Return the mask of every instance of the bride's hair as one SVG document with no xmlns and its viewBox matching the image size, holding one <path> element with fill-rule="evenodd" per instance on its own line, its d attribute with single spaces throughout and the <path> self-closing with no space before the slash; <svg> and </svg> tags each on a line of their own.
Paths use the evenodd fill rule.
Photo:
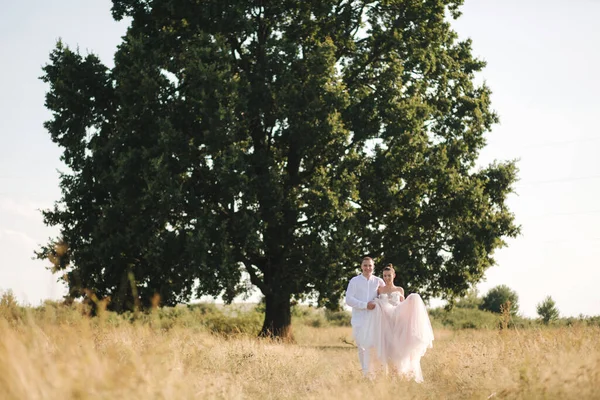
<svg viewBox="0 0 600 400">
<path fill-rule="evenodd" d="M 391 270 L 394 274 L 395 272 L 395 270 L 392 264 L 390 263 L 389 263 L 384 267 L 383 271 Z"/>
</svg>

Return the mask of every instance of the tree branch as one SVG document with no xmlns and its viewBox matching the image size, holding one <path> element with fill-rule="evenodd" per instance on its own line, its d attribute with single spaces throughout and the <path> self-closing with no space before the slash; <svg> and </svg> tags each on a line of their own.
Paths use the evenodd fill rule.
<svg viewBox="0 0 600 400">
<path fill-rule="evenodd" d="M 252 263 L 248 261 L 241 262 L 249 275 L 251 283 L 259 288 L 263 294 L 267 294 L 269 290 L 262 280 L 258 277 L 257 272 L 252 265 Z"/>
</svg>

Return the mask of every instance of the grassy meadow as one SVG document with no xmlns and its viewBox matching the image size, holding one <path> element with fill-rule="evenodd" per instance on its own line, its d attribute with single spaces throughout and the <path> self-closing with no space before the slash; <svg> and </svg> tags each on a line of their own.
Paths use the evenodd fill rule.
<svg viewBox="0 0 600 400">
<path fill-rule="evenodd" d="M 600 326 L 581 322 L 551 326 L 510 324 L 506 329 L 498 329 L 498 316 L 472 316 L 477 323 L 493 317 L 495 325 L 490 328 L 458 329 L 442 319 L 436 309 L 432 313 L 436 337 L 433 347 L 421 361 L 426 381 L 422 384 L 381 376 L 372 381 L 362 379 L 346 313 L 325 313 L 305 306 L 294 310 L 294 345 L 256 338 L 262 317 L 260 310 L 202 304 L 194 306 L 159 309 L 151 313 L 118 315 L 107 312 L 93 318 L 86 315 L 86 309 L 78 304 L 69 306 L 48 302 L 39 307 L 21 307 L 5 296 L 0 304 L 0 399 L 371 399 L 600 399 Z"/>
</svg>

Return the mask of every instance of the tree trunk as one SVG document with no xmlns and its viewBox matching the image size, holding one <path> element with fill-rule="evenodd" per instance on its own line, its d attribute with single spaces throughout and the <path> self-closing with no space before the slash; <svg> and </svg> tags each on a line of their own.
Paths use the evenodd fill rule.
<svg viewBox="0 0 600 400">
<path fill-rule="evenodd" d="M 276 338 L 286 341 L 293 341 L 293 338 L 291 326 L 291 296 L 288 294 L 270 294 L 265 296 L 265 319 L 259 336 L 264 337 Z"/>
</svg>

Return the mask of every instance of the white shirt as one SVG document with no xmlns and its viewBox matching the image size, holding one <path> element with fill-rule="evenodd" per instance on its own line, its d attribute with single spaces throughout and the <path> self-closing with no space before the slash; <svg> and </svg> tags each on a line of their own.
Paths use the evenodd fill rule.
<svg viewBox="0 0 600 400">
<path fill-rule="evenodd" d="M 377 287 L 386 285 L 381 278 L 376 277 L 372 275 L 368 280 L 362 273 L 350 280 L 346 293 L 346 304 L 352 307 L 352 314 L 351 325 L 354 327 L 358 327 L 362 325 L 369 310 L 367 310 L 367 304 L 376 298 L 377 294 Z"/>
</svg>

